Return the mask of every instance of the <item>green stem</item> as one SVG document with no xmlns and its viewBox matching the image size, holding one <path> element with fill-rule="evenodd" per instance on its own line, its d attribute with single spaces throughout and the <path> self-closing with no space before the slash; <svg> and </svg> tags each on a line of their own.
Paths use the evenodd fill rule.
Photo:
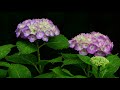
<svg viewBox="0 0 120 90">
<path fill-rule="evenodd" d="M 42 45 L 38 46 L 39 49 L 47 43 L 43 43 Z"/>
<path fill-rule="evenodd" d="M 37 66 L 35 64 L 34 66 L 35 68 L 38 72 L 40 75 L 40 72 Z"/>
<path fill-rule="evenodd" d="M 47 43 L 43 43 L 43 44 L 39 46 L 39 44 L 40 43 L 36 42 L 37 46 L 37 53 L 38 59 L 38 63 L 40 63 L 40 50 L 39 49 Z M 39 65 L 39 73 L 43 72 L 42 71 L 41 65 Z M 37 71 L 38 71 L 38 70 L 37 69 Z"/>
<path fill-rule="evenodd" d="M 88 77 L 88 75 L 84 68 L 82 68 L 86 76 Z"/>
<path fill-rule="evenodd" d="M 40 52 L 39 47 L 39 43 L 37 41 L 36 45 L 37 43 L 37 53 L 38 59 L 38 63 L 40 63 Z M 39 71 L 41 74 L 41 65 L 39 65 Z"/>
<path fill-rule="evenodd" d="M 40 56 L 39 45 L 37 41 L 37 50 L 38 58 L 38 62 L 40 62 Z"/>
</svg>

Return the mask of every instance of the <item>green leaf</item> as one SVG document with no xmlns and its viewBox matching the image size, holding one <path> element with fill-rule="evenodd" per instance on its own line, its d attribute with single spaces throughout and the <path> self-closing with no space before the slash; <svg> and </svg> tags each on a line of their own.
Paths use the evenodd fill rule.
<svg viewBox="0 0 120 90">
<path fill-rule="evenodd" d="M 120 58 L 116 55 L 111 55 L 113 54 L 109 55 L 106 57 L 109 61 L 109 64 L 106 65 L 102 67 L 100 67 L 100 77 L 103 78 L 109 78 L 113 77 L 116 78 L 114 75 L 115 72 L 119 69 L 120 65 Z M 92 73 L 93 73 L 96 78 L 97 76 L 97 70 L 98 68 L 94 66 L 94 68 L 92 65 Z"/>
<path fill-rule="evenodd" d="M 37 61 L 37 57 L 35 55 L 31 54 L 20 54 L 16 53 L 16 54 L 9 56 L 8 55 L 5 59 L 10 62 L 21 64 L 25 64 L 34 65 Z"/>
<path fill-rule="evenodd" d="M 81 64 L 80 60 L 76 60 L 70 59 L 72 60 L 68 59 L 67 61 L 67 59 L 63 61 L 63 63 L 62 67 L 66 65 L 70 65 Z"/>
<path fill-rule="evenodd" d="M 10 44 L 6 45 L 0 46 L 0 60 L 6 56 L 8 55 L 8 54 L 11 50 L 11 48 L 15 47 L 15 45 Z"/>
<path fill-rule="evenodd" d="M 106 58 L 109 60 L 110 64 L 114 65 L 115 66 L 120 66 L 120 58 L 116 55 L 111 55 Z"/>
<path fill-rule="evenodd" d="M 71 78 L 88 78 L 85 76 L 80 75 L 76 75 Z"/>
<path fill-rule="evenodd" d="M 62 57 L 65 59 L 79 59 L 79 57 L 77 55 L 79 54 L 68 54 L 62 53 Z"/>
<path fill-rule="evenodd" d="M 7 74 L 7 70 L 1 69 L 0 70 L 0 78 L 5 78 Z"/>
<path fill-rule="evenodd" d="M 0 66 L 9 67 L 11 65 L 7 62 L 2 62 L 4 61 L 0 62 Z"/>
<path fill-rule="evenodd" d="M 21 54 L 29 54 L 37 51 L 37 46 L 32 43 L 23 41 L 18 41 L 16 44 L 18 49 Z"/>
<path fill-rule="evenodd" d="M 102 77 L 107 78 L 108 77 L 112 77 L 110 76 L 115 74 L 114 73 L 120 68 L 118 66 L 114 66 L 111 64 L 107 64 L 109 65 L 106 65 L 105 69 L 101 71 Z"/>
<path fill-rule="evenodd" d="M 98 67 L 96 65 L 92 65 L 92 72 L 91 72 L 94 76 L 96 79 L 98 76 Z"/>
<path fill-rule="evenodd" d="M 8 70 L 9 77 L 12 78 L 31 78 L 31 73 L 27 67 L 23 65 L 17 64 L 11 64 Z"/>
<path fill-rule="evenodd" d="M 91 58 L 87 56 L 84 56 L 79 54 L 78 57 L 84 62 L 89 65 L 92 65 L 90 61 Z"/>
<path fill-rule="evenodd" d="M 62 57 L 64 58 L 63 65 L 63 66 L 66 65 L 74 65 L 81 68 L 86 68 L 86 64 L 81 60 L 80 60 L 78 56 L 80 54 L 68 54 L 62 53 Z"/>
<path fill-rule="evenodd" d="M 106 57 L 108 58 L 106 59 L 108 59 L 110 63 L 108 64 L 104 67 L 105 69 L 101 72 L 103 75 L 103 77 L 109 77 L 115 73 L 115 71 L 116 73 L 120 66 L 120 58 L 116 55 L 110 55 Z"/>
<path fill-rule="evenodd" d="M 50 60 L 39 60 L 41 61 L 36 64 L 40 65 L 41 69 L 41 71 L 42 73 L 46 64 L 51 63 L 53 64 L 58 62 L 62 62 L 62 57 L 60 57 Z"/>
<path fill-rule="evenodd" d="M 41 74 L 43 72 L 44 68 L 46 65 L 47 64 L 49 63 L 48 60 L 39 60 L 41 61 L 36 64 L 40 65 L 41 69 Z"/>
<path fill-rule="evenodd" d="M 62 69 L 62 71 L 66 73 L 70 76 L 74 76 L 74 75 L 70 73 L 71 72 L 66 69 Z"/>
<path fill-rule="evenodd" d="M 66 78 L 71 76 L 67 73 L 66 73 L 63 71 L 62 70 L 60 67 L 56 67 L 52 69 L 51 69 L 57 76 L 59 78 Z"/>
<path fill-rule="evenodd" d="M 47 46 L 56 50 L 61 50 L 69 47 L 68 39 L 63 35 L 57 35 L 59 36 L 52 37 L 50 38 L 47 44 Z"/>
<path fill-rule="evenodd" d="M 47 73 L 39 75 L 33 78 L 53 78 L 54 77 L 54 73 L 52 72 L 48 73 Z"/>
<path fill-rule="evenodd" d="M 60 57 L 50 60 L 48 60 L 48 62 L 53 63 L 62 62 L 62 57 Z"/>
</svg>

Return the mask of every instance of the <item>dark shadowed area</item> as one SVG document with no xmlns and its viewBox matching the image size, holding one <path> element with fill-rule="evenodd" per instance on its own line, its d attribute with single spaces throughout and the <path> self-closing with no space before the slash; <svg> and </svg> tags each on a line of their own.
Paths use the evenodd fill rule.
<svg viewBox="0 0 120 90">
<path fill-rule="evenodd" d="M 114 48 L 112 52 L 114 54 L 115 54 L 120 52 L 120 42 L 119 38 L 120 22 L 120 13 L 118 12 L 101 12 L 103 11 L 97 12 L 62 12 L 38 12 L 40 11 L 34 12 L 30 11 L 26 12 L 25 11 L 21 12 L 9 11 L 10 12 L 6 11 L 7 12 L 3 11 L 5 12 L 0 12 L 0 21 L 1 19 L 0 25 L 1 29 L 0 30 L 0 45 L 11 43 L 13 43 L 15 44 L 18 39 L 16 38 L 15 34 L 15 30 L 18 24 L 23 21 L 27 19 L 42 18 L 47 18 L 51 20 L 57 25 L 61 32 L 61 34 L 65 35 L 68 39 L 70 39 L 75 36 L 81 33 L 88 33 L 92 31 L 100 32 L 101 33 L 109 36 L 109 37 L 114 44 Z M 48 51 L 49 53 L 48 47 L 46 51 Z M 54 51 L 50 49 L 50 51 Z M 52 55 L 52 52 L 51 53 Z"/>
</svg>

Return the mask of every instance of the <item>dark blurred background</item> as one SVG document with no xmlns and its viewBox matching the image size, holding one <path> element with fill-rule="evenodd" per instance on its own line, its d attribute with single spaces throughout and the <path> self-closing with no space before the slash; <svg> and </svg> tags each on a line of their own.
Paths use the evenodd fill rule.
<svg viewBox="0 0 120 90">
<path fill-rule="evenodd" d="M 28 11 L 28 12 L 23 11 L 18 12 L 12 11 L 3 11 L 5 12 L 0 12 L 0 45 L 8 44 L 9 43 L 13 43 L 15 44 L 18 39 L 17 39 L 15 34 L 15 30 L 17 26 L 17 24 L 27 19 L 42 18 L 47 18 L 53 21 L 59 28 L 61 32 L 61 34 L 65 35 L 68 39 L 70 39 L 75 36 L 79 34 L 80 33 L 88 33 L 92 31 L 100 32 L 101 33 L 109 36 L 109 37 L 114 44 L 114 47 L 112 53 L 115 54 L 120 52 L 120 41 L 119 37 L 120 23 L 120 12 L 101 12 L 103 11 L 97 12 L 86 12 L 88 11 L 84 12 L 85 11 L 77 12 L 78 11 L 74 12 L 75 11 L 69 12 L 64 12 L 60 11 L 56 12 L 55 11 L 47 12 L 32 12 Z"/>
</svg>

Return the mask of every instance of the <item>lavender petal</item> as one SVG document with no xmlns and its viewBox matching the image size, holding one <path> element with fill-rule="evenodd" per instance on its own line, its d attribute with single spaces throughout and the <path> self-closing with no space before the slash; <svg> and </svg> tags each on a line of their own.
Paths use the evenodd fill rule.
<svg viewBox="0 0 120 90">
<path fill-rule="evenodd" d="M 94 54 L 97 50 L 98 47 L 96 45 L 92 44 L 90 44 L 87 49 L 87 52 L 91 54 Z"/>
<path fill-rule="evenodd" d="M 47 36 L 43 36 L 42 39 L 44 41 L 48 42 L 48 37 Z"/>
<path fill-rule="evenodd" d="M 36 34 L 36 38 L 39 39 L 43 38 L 44 34 L 44 32 L 39 32 Z"/>
<path fill-rule="evenodd" d="M 31 35 L 29 36 L 28 37 L 28 38 L 30 42 L 33 42 L 38 39 L 34 36 L 36 35 Z"/>
</svg>

